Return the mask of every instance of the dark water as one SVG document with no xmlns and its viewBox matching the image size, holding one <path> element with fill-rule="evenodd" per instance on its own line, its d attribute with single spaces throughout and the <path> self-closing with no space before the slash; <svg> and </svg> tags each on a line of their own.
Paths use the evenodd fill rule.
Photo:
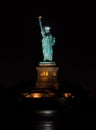
<svg viewBox="0 0 96 130">
<path fill-rule="evenodd" d="M 19 129 L 26 130 L 30 129 L 33 130 L 65 130 L 65 129 L 67 130 L 72 129 L 76 130 L 79 129 L 83 129 L 90 128 L 92 130 L 94 128 L 96 128 L 96 117 L 94 120 L 94 118 L 91 114 L 90 116 L 88 115 L 82 115 L 84 116 L 76 115 L 68 115 L 68 116 L 62 112 L 61 113 L 57 111 L 51 110 L 42 110 L 38 111 L 40 110 L 33 112 L 33 116 L 32 113 L 29 117 L 29 115 L 22 115 L 24 114 L 23 112 L 21 117 L 21 115 L 17 115 L 17 113 L 13 114 L 15 115 L 10 115 L 10 114 L 6 116 L 3 116 L 2 120 L 1 121 L 0 130 L 5 130 L 6 128 L 12 130 L 16 130 L 14 129 L 19 130 Z M 73 114 L 75 114 L 74 112 Z"/>
<path fill-rule="evenodd" d="M 82 105 L 83 106 L 77 106 L 79 107 L 72 105 L 74 106 L 63 106 L 58 109 L 56 108 L 59 108 L 55 106 L 54 109 L 49 107 L 48 109 L 41 109 L 38 107 L 34 108 L 33 104 L 29 105 L 29 103 L 27 104 L 22 104 L 21 102 L 17 103 L 15 101 L 11 100 L 11 102 L 6 101 L 3 100 L 0 104 L 0 130 L 10 129 L 11 130 L 67 130 L 71 129 L 73 130 L 90 128 L 91 130 L 96 128 L 96 110 L 95 103 L 92 107 L 92 104 L 87 105 L 86 107 Z M 46 105 L 45 103 L 44 105 Z"/>
</svg>

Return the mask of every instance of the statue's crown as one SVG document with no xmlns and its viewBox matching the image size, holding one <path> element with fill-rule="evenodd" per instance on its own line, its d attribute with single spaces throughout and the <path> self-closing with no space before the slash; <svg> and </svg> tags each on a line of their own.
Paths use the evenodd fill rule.
<svg viewBox="0 0 96 130">
<path fill-rule="evenodd" d="M 45 31 L 46 30 L 50 30 L 52 28 L 48 26 L 44 26 Z"/>
</svg>

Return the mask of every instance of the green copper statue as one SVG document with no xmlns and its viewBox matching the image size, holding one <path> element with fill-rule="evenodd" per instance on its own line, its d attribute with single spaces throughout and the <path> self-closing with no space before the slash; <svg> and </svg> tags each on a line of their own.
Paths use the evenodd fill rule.
<svg viewBox="0 0 96 130">
<path fill-rule="evenodd" d="M 53 59 L 53 47 L 55 44 L 55 37 L 52 36 L 52 34 L 50 34 L 50 27 L 46 26 L 43 27 L 42 24 L 42 20 L 41 22 L 42 16 L 39 16 L 39 24 L 41 29 L 42 41 L 42 45 L 43 57 L 44 57 L 43 61 L 52 61 Z"/>
</svg>

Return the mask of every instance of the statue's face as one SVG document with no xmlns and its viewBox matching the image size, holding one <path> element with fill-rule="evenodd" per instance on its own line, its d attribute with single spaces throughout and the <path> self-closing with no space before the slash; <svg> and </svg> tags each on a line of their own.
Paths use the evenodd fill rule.
<svg viewBox="0 0 96 130">
<path fill-rule="evenodd" d="M 50 27 L 46 26 L 44 28 L 46 33 L 50 33 Z"/>
</svg>

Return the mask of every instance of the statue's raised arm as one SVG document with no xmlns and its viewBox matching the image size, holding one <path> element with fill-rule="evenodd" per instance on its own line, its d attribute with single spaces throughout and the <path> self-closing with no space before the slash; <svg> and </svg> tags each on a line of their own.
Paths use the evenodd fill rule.
<svg viewBox="0 0 96 130">
<path fill-rule="evenodd" d="M 42 31 L 43 31 L 43 27 L 41 19 L 42 19 L 42 16 L 39 16 L 39 23 L 41 30 Z"/>
<path fill-rule="evenodd" d="M 45 35 L 45 31 L 43 26 L 42 23 L 41 18 L 42 20 L 42 16 L 39 16 L 39 23 L 41 31 L 42 37 L 46 36 Z"/>
</svg>

